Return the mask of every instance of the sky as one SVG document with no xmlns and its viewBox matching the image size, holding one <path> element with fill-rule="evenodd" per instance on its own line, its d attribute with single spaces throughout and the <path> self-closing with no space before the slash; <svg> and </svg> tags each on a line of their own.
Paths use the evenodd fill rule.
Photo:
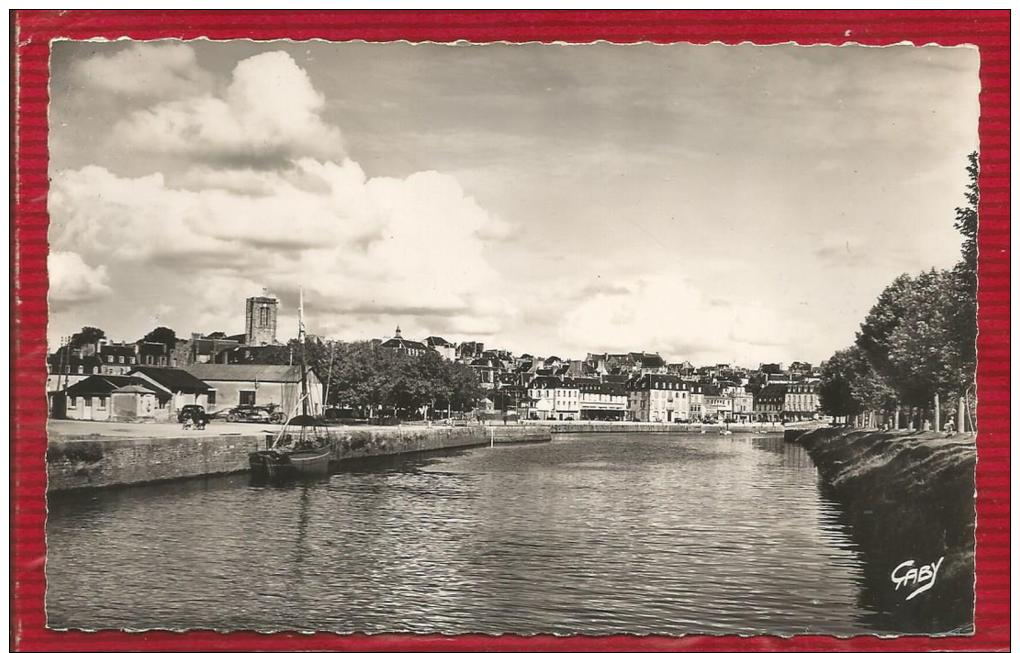
<svg viewBox="0 0 1020 653">
<path fill-rule="evenodd" d="M 298 288 L 303 288 L 308 332 L 352 341 L 390 336 L 399 324 L 405 337 L 437 335 L 535 355 L 581 357 L 587 352 L 647 351 L 698 364 L 821 361 L 848 344 L 879 292 L 899 274 L 952 266 L 959 257 L 960 237 L 953 228 L 954 208 L 964 203 L 966 155 L 977 148 L 979 54 L 974 48 L 821 46 L 449 44 L 212 41 L 54 42 L 50 58 L 50 346 L 87 324 L 102 327 L 110 338 L 134 340 L 161 324 L 186 337 L 195 332 L 243 333 L 245 298 L 267 290 L 280 299 L 279 338 L 296 336 Z"/>
</svg>

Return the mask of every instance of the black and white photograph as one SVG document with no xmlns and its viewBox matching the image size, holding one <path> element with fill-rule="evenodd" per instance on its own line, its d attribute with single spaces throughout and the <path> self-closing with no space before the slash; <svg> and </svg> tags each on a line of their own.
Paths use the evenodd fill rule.
<svg viewBox="0 0 1020 653">
<path fill-rule="evenodd" d="M 50 52 L 48 233 L 46 627 L 61 630 L 610 635 L 966 635 L 974 632 L 979 51 L 975 46 L 671 44 L 125 39 L 53 41 Z"/>
</svg>

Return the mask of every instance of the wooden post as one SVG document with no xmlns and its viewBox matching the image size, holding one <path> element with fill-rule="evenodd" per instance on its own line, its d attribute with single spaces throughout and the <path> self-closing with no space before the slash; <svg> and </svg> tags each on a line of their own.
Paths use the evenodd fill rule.
<svg viewBox="0 0 1020 653">
<path fill-rule="evenodd" d="M 900 426 L 900 416 L 901 408 L 899 404 L 897 404 L 895 409 L 894 418 L 894 428 L 899 430 Z"/>
<path fill-rule="evenodd" d="M 934 395 L 934 432 L 941 432 L 940 398 L 939 393 L 937 391 Z"/>
</svg>

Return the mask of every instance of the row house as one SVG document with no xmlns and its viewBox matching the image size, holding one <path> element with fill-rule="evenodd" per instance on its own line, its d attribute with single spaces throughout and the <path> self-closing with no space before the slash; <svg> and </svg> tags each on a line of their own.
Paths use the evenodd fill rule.
<svg viewBox="0 0 1020 653">
<path fill-rule="evenodd" d="M 733 404 L 732 397 L 722 394 L 705 394 L 703 400 L 702 420 L 725 422 L 730 421 L 733 410 Z"/>
<path fill-rule="evenodd" d="M 631 420 L 643 422 L 661 422 L 668 423 L 691 420 L 691 402 L 692 386 L 674 375 L 660 374 L 646 374 L 641 376 L 631 378 L 627 383 L 626 387 L 628 394 L 628 414 Z"/>
<path fill-rule="evenodd" d="M 747 422 L 754 421 L 754 396 L 743 387 L 737 386 L 723 389 L 723 394 L 728 395 L 731 400 L 731 420 L 738 422 Z"/>
<path fill-rule="evenodd" d="M 535 377 L 528 389 L 529 409 L 528 417 L 532 419 L 555 420 L 573 420 L 580 419 L 581 412 L 580 401 L 580 389 L 574 379 L 551 376 Z"/>
<path fill-rule="evenodd" d="M 652 354 L 645 352 L 631 352 L 623 354 L 612 354 L 608 353 L 598 354 L 589 353 L 585 360 L 599 375 L 606 374 L 622 374 L 629 375 L 640 374 L 668 374 L 668 367 L 664 359 L 658 353 Z"/>
<path fill-rule="evenodd" d="M 628 406 L 628 394 L 623 384 L 607 383 L 595 380 L 580 379 L 575 381 L 579 391 L 579 399 L 580 419 L 589 420 L 607 420 L 620 421 L 626 419 Z"/>
<path fill-rule="evenodd" d="M 48 392 L 65 389 L 95 374 L 122 376 L 129 374 L 132 368 L 141 365 L 165 367 L 176 366 L 175 350 L 163 343 L 143 341 L 115 343 L 103 338 L 95 342 L 83 343 L 75 347 L 63 345 L 55 352 L 47 357 L 48 372 L 46 386 Z"/>
<path fill-rule="evenodd" d="M 797 421 L 817 419 L 820 413 L 820 405 L 819 382 L 798 382 L 786 385 L 783 407 L 783 416 L 786 421 Z"/>
<path fill-rule="evenodd" d="M 775 422 L 782 421 L 786 398 L 787 384 L 769 384 L 760 389 L 754 398 L 754 412 L 756 421 L 765 422 Z"/>
</svg>

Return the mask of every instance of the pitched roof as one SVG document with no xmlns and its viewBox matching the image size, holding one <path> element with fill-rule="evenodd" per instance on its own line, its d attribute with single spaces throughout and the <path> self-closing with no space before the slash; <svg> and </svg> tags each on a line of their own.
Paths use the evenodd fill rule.
<svg viewBox="0 0 1020 653">
<path fill-rule="evenodd" d="M 393 337 L 381 343 L 381 347 L 401 349 L 426 349 L 426 346 L 420 342 L 401 338 Z"/>
<path fill-rule="evenodd" d="M 197 363 L 182 368 L 194 377 L 203 381 L 248 381 L 283 382 L 301 382 L 301 369 L 299 365 L 237 364 L 223 364 Z"/>
<path fill-rule="evenodd" d="M 166 392 L 137 377 L 113 375 L 92 375 L 66 388 L 65 392 L 66 396 L 97 396 L 108 395 L 114 390 L 133 385 L 140 385 L 161 396 L 169 396 Z"/>
<path fill-rule="evenodd" d="M 787 390 L 787 386 L 783 384 L 772 384 L 762 387 L 756 397 L 757 400 L 768 399 L 777 399 L 785 397 Z"/>
<path fill-rule="evenodd" d="M 154 389 L 139 384 L 131 384 L 112 390 L 110 394 L 123 394 L 127 393 L 146 394 L 156 394 Z"/>
<path fill-rule="evenodd" d="M 429 336 L 425 342 L 430 346 L 453 347 L 452 343 L 451 343 L 444 338 L 440 336 Z"/>
<path fill-rule="evenodd" d="M 184 369 L 177 368 L 141 366 L 131 368 L 130 375 L 143 374 L 154 382 L 166 388 L 172 392 L 202 393 L 212 389 L 208 385 Z"/>
</svg>

